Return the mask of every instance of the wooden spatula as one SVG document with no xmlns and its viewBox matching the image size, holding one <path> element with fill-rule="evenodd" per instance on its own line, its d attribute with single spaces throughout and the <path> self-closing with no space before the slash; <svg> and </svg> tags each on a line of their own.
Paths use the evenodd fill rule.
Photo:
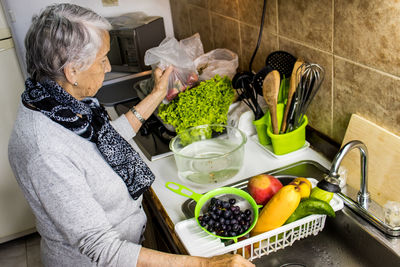
<svg viewBox="0 0 400 267">
<path fill-rule="evenodd" d="M 287 104 L 286 104 L 283 116 L 281 129 L 281 133 L 285 133 L 287 125 L 287 119 L 289 111 L 289 108 L 292 101 L 293 96 L 297 88 L 299 79 L 297 79 L 296 75 L 298 74 L 297 71 L 299 68 L 304 62 L 303 60 L 299 58 L 295 63 L 291 74 L 288 95 Z"/>
<path fill-rule="evenodd" d="M 263 96 L 268 106 L 270 113 L 273 132 L 275 134 L 279 134 L 278 124 L 277 117 L 277 104 L 280 85 L 280 75 L 278 71 L 276 70 L 272 70 L 274 71 L 269 72 L 263 82 Z"/>
</svg>

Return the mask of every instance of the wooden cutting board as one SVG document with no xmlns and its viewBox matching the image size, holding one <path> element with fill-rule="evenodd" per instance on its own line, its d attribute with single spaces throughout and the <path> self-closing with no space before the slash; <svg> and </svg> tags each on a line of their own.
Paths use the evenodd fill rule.
<svg viewBox="0 0 400 267">
<path fill-rule="evenodd" d="M 352 140 L 359 140 L 366 144 L 368 152 L 368 189 L 373 200 L 384 206 L 387 200 L 400 201 L 400 137 L 369 121 L 353 113 L 342 144 L 342 146 Z M 359 190 L 360 186 L 360 153 L 358 149 L 352 149 L 344 158 L 341 165 L 347 169 L 347 182 L 350 186 Z"/>
</svg>

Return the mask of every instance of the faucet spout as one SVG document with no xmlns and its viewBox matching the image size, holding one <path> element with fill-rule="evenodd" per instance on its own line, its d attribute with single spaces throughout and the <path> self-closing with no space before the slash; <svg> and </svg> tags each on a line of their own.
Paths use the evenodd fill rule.
<svg viewBox="0 0 400 267">
<path fill-rule="evenodd" d="M 340 149 L 333 160 L 329 175 L 330 177 L 339 178 L 339 168 L 342 161 L 345 155 L 350 151 L 355 148 L 359 148 L 361 158 L 360 161 L 361 170 L 360 185 L 360 190 L 357 197 L 358 202 L 362 207 L 367 208 L 369 200 L 368 183 L 368 153 L 366 145 L 362 142 L 358 140 L 354 140 L 349 142 Z"/>
</svg>

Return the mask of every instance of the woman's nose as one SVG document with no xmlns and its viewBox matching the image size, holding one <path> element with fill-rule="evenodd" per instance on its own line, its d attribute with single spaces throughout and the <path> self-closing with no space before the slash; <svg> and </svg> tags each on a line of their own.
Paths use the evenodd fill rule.
<svg viewBox="0 0 400 267">
<path fill-rule="evenodd" d="M 104 72 L 107 73 L 111 71 L 111 67 L 110 62 L 107 56 L 106 64 L 105 65 Z"/>
</svg>

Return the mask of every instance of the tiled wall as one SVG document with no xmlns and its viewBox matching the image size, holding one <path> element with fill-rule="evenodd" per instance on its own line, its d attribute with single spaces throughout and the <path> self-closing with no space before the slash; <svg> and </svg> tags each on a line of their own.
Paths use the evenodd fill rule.
<svg viewBox="0 0 400 267">
<path fill-rule="evenodd" d="M 262 41 L 253 65 L 253 70 L 258 71 L 263 66 L 266 56 L 271 52 L 277 50 L 285 50 L 310 62 L 318 63 L 325 68 L 326 74 L 324 82 L 307 113 L 312 127 L 341 143 L 352 112 L 356 113 L 396 134 L 400 135 L 400 1 L 385 0 L 268 0 Z M 247 70 L 249 62 L 257 41 L 262 12 L 263 0 L 170 0 L 175 36 L 179 40 L 199 31 L 206 52 L 222 46 L 239 54 L 240 68 Z"/>
</svg>

